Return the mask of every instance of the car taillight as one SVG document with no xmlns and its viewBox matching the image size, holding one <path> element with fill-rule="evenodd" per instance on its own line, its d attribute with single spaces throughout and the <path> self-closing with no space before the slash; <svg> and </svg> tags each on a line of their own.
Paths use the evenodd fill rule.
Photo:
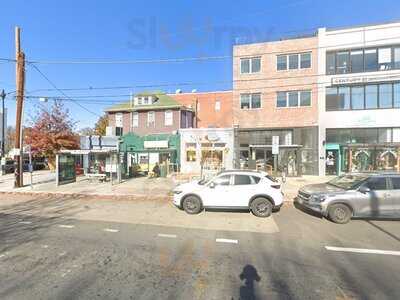
<svg viewBox="0 0 400 300">
<path fill-rule="evenodd" d="M 271 187 L 276 189 L 280 189 L 281 186 L 279 185 L 271 185 Z"/>
</svg>

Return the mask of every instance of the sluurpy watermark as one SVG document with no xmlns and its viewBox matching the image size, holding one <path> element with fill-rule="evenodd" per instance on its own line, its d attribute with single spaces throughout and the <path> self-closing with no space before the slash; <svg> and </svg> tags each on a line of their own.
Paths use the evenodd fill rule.
<svg viewBox="0 0 400 300">
<path fill-rule="evenodd" d="M 173 28 L 167 24 L 163 23 L 155 16 L 141 17 L 134 18 L 129 22 L 128 27 L 129 36 L 128 47 L 134 50 L 141 50 L 161 48 L 167 48 L 171 50 L 180 50 L 195 46 L 201 51 L 205 49 L 220 49 L 237 44 L 244 44 L 271 40 L 276 34 L 275 27 L 259 28 L 254 26 L 232 25 L 217 25 L 210 19 L 206 19 L 199 25 L 195 25 L 192 19 L 186 18 L 178 28 Z"/>
</svg>

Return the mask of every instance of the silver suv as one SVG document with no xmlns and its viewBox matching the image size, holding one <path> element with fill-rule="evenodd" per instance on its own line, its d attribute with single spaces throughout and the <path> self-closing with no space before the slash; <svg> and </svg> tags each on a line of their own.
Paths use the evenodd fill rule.
<svg viewBox="0 0 400 300">
<path fill-rule="evenodd" d="M 298 192 L 295 202 L 301 205 L 319 213 L 336 223 L 348 223 L 352 217 L 387 218 L 400 218 L 400 173 L 355 173 L 344 175 L 337 177 L 326 183 L 309 185 L 302 187 Z"/>
</svg>

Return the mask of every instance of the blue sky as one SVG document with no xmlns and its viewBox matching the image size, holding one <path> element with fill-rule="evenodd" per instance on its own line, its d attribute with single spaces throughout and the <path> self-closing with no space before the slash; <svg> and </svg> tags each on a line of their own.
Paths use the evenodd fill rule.
<svg viewBox="0 0 400 300">
<path fill-rule="evenodd" d="M 28 60 L 92 60 L 99 59 L 114 60 L 159 59 L 231 55 L 233 41 L 246 42 L 267 40 L 309 33 L 319 27 L 338 27 L 400 20 L 400 7 L 397 0 L 358 0 L 336 1 L 293 0 L 287 1 L 277 0 L 229 1 L 225 0 L 179 1 L 112 1 L 86 0 L 52 1 L 48 0 L 36 1 L 2 1 L 2 13 L 0 19 L 0 58 L 14 58 L 14 25 L 22 27 L 22 46 Z M 232 68 L 230 59 L 197 62 L 144 64 L 78 65 L 74 64 L 37 64 L 38 68 L 59 88 L 78 88 L 124 86 L 155 86 L 148 89 L 161 89 L 170 93 L 176 89 L 206 91 L 232 89 Z M 65 91 L 67 95 L 79 101 L 89 110 L 100 115 L 105 107 L 111 105 L 113 101 L 122 101 L 127 99 L 126 95 L 144 90 L 138 87 L 129 89 Z M 26 76 L 26 89 L 29 95 L 65 97 L 57 91 L 32 92 L 38 89 L 49 89 L 53 87 L 33 68 L 27 65 Z M 97 116 L 68 101 L 66 103 L 78 128 L 94 125 Z M 15 66 L 11 63 L 0 62 L 0 87 L 9 92 L 15 90 Z M 34 114 L 39 101 L 34 99 L 26 99 L 25 122 Z M 12 125 L 15 121 L 15 100 L 9 96 L 6 104 L 9 110 L 8 124 Z M 164 87 L 156 87 L 160 84 L 169 84 Z M 74 98 L 87 95 L 89 98 Z M 103 98 L 92 97 L 111 95 Z"/>
</svg>

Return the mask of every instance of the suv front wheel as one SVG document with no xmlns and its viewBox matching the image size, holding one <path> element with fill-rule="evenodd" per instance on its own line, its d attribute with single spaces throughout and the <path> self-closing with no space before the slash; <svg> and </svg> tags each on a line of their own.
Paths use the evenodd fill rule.
<svg viewBox="0 0 400 300">
<path fill-rule="evenodd" d="M 342 204 L 334 204 L 329 208 L 328 213 L 329 218 L 334 222 L 340 224 L 344 224 L 349 222 L 352 216 L 352 212 L 350 208 L 346 205 Z"/>
<path fill-rule="evenodd" d="M 202 205 L 201 200 L 196 196 L 194 196 L 190 195 L 192 196 L 187 196 L 183 201 L 182 206 L 185 212 L 189 214 L 196 214 L 200 213 L 202 209 Z"/>
<path fill-rule="evenodd" d="M 273 206 L 271 202 L 265 198 L 260 197 L 255 199 L 251 202 L 250 209 L 253 214 L 258 217 L 268 217 L 270 216 L 272 212 Z"/>
</svg>

